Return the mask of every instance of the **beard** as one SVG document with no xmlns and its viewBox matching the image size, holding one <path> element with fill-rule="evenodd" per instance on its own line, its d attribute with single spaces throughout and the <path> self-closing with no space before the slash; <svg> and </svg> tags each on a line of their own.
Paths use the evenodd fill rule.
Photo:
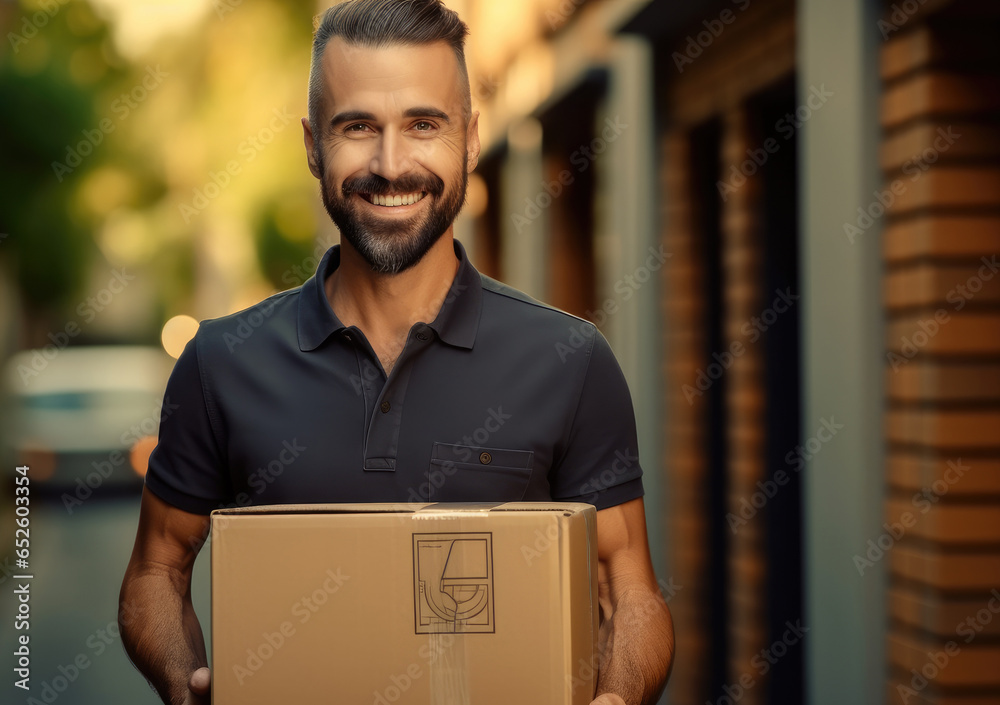
<svg viewBox="0 0 1000 705">
<path fill-rule="evenodd" d="M 342 235 L 370 266 L 373 272 L 384 274 L 398 274 L 417 264 L 448 229 L 464 206 L 469 174 L 462 168 L 460 181 L 448 190 L 443 181 L 435 175 L 407 175 L 391 181 L 375 174 L 346 179 L 339 191 L 329 184 L 322 155 L 318 155 L 321 193 L 325 208 Z M 379 195 L 414 193 L 425 193 L 423 199 L 431 199 L 425 212 L 405 220 L 381 218 L 363 210 L 353 199 L 354 194 Z"/>
</svg>

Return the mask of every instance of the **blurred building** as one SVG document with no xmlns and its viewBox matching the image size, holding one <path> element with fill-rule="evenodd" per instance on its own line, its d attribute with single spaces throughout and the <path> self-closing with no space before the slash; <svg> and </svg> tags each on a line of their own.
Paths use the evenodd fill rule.
<svg viewBox="0 0 1000 705">
<path fill-rule="evenodd" d="M 473 28 L 467 52 L 484 148 L 457 231 L 479 270 L 599 325 L 612 344 L 632 389 L 638 419 L 651 547 L 660 583 L 675 616 L 678 655 L 667 696 L 676 705 L 876 703 L 983 705 L 1000 702 L 1000 137 L 1000 5 L 982 0 L 447 0 Z M 333 1 L 255 2 L 205 0 L 200 25 L 126 66 L 88 2 L 56 2 L 0 3 L 0 20 L 12 33 L 36 23 L 37 38 L 0 56 L 12 76 L 7 95 L 32 98 L 6 112 L 7 202 L 24 208 L 14 227 L 10 204 L 0 213 L 0 354 L 49 344 L 116 269 L 135 268 L 140 280 L 82 336 L 88 342 L 154 342 L 165 320 L 181 313 L 206 318 L 229 313 L 307 277 L 316 259 L 310 239 L 335 240 L 303 161 L 298 126 L 273 114 L 304 115 L 310 15 Z M 106 117 L 116 132 L 64 186 L 50 167 Z M 110 107 L 120 94 L 140 87 L 149 60 L 175 76 L 124 117 Z M 67 288 L 60 307 L 35 319 L 52 287 L 79 269 L 83 285 Z M 578 354 L 570 327 L 561 354 Z M 35 282 L 37 306 L 26 300 L 24 282 Z M 139 7 L 137 27 L 155 26 Z"/>
<path fill-rule="evenodd" d="M 480 270 L 601 325 L 626 371 L 637 409 L 654 561 L 676 620 L 678 655 L 668 695 L 671 703 L 1000 703 L 1000 513 L 1000 130 L 1000 8 L 994 3 L 950 0 L 735 0 L 677 3 L 659 0 L 510 0 L 450 3 L 473 25 L 469 53 L 484 146 L 464 237 Z"/>
</svg>

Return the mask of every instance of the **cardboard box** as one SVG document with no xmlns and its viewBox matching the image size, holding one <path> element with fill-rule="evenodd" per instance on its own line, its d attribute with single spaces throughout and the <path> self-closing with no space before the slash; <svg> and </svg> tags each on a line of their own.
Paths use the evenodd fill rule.
<svg viewBox="0 0 1000 705">
<path fill-rule="evenodd" d="M 597 623 L 596 511 L 591 505 L 564 503 L 509 503 L 464 505 L 432 504 L 284 505 L 218 510 L 212 513 L 212 688 L 214 705 L 343 703 L 347 705 L 460 704 L 574 705 L 591 703 L 594 690 Z"/>
</svg>

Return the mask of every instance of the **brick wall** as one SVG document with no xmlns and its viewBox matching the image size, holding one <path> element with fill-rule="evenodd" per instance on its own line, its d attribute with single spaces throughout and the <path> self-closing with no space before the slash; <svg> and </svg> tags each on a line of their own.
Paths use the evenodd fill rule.
<svg viewBox="0 0 1000 705">
<path fill-rule="evenodd" d="M 706 517 L 704 430 L 701 422 L 705 413 L 704 397 L 694 396 L 690 402 L 682 390 L 685 385 L 697 385 L 696 371 L 701 364 L 704 341 L 703 263 L 697 249 L 692 220 L 692 197 L 690 185 L 690 144 L 684 133 L 674 133 L 664 138 L 662 179 L 666 194 L 663 218 L 669 225 L 664 234 L 664 248 L 673 255 L 664 269 L 664 358 L 665 404 L 669 421 L 664 431 L 670 453 L 664 460 L 671 488 L 671 502 L 668 506 L 669 533 L 673 546 L 673 567 L 678 583 L 684 586 L 671 603 L 678 655 L 670 685 L 673 702 L 679 705 L 700 704 L 708 697 L 704 681 L 708 649 L 708 606 L 705 597 L 708 591 Z"/>
<path fill-rule="evenodd" d="M 766 477 L 764 450 L 765 442 L 763 372 L 761 345 L 749 345 L 740 332 L 742 327 L 761 311 L 761 282 L 762 248 L 757 227 L 759 196 L 758 179 L 750 177 L 744 185 L 725 199 L 722 209 L 722 235 L 725 318 L 723 328 L 724 352 L 732 353 L 732 342 L 740 343 L 743 354 L 736 357 L 727 373 L 725 401 L 727 412 L 727 467 L 729 484 L 727 516 L 740 517 L 741 501 L 751 497 Z M 741 701 L 749 704 L 766 702 L 751 659 L 766 646 L 768 639 L 766 624 L 766 583 L 767 561 L 763 550 L 765 526 L 761 515 L 743 524 L 726 524 L 739 529 L 731 532 L 728 599 L 730 619 L 731 666 L 728 682 L 738 684 L 747 675 L 754 679 L 754 686 Z M 753 132 L 745 106 L 732 108 L 723 118 L 722 149 L 723 179 L 731 176 L 727 165 L 744 161 L 748 150 L 758 146 L 760 141 Z"/>
<path fill-rule="evenodd" d="M 957 2 L 941 9 L 941 3 L 901 21 L 890 5 L 886 12 L 888 36 L 881 53 L 883 139 L 879 158 L 885 179 L 883 201 L 893 197 L 884 221 L 885 307 L 887 319 L 887 531 L 880 539 L 890 562 L 887 702 L 970 704 L 1000 703 L 1000 596 L 1000 544 L 1000 273 L 995 262 L 1000 250 L 1000 66 L 998 10 L 994 4 Z M 867 559 L 877 559 L 880 549 L 871 549 Z"/>
<path fill-rule="evenodd" d="M 762 309 L 761 245 L 757 228 L 759 193 L 753 176 L 723 202 L 714 188 L 697 190 L 698 170 L 709 169 L 711 181 L 729 179 L 731 165 L 746 160 L 746 150 L 759 145 L 747 104 L 757 94 L 794 74 L 794 3 L 776 0 L 748 4 L 693 61 L 674 73 L 672 63 L 661 71 L 666 128 L 661 143 L 664 248 L 672 253 L 663 280 L 665 406 L 667 410 L 665 471 L 670 479 L 669 532 L 673 547 L 675 577 L 685 587 L 672 601 L 678 656 L 670 686 L 671 702 L 681 705 L 701 705 L 725 694 L 714 689 L 714 679 L 741 690 L 740 704 L 767 703 L 767 679 L 750 662 L 768 642 L 766 597 L 768 572 L 763 536 L 766 524 L 762 515 L 731 533 L 725 514 L 739 511 L 739 500 L 752 495 L 759 480 L 765 479 L 762 348 L 748 345 L 720 380 L 723 428 L 710 428 L 708 396 L 683 391 L 698 387 L 698 375 L 740 338 L 740 328 Z M 728 552 L 724 557 L 725 651 L 722 673 L 709 673 L 720 648 L 710 597 L 719 577 L 710 564 L 712 537 L 722 534 Z M 719 263 L 706 262 L 706 216 L 718 218 Z M 715 506 L 709 493 L 719 489 L 709 455 L 714 444 L 722 448 L 723 499 Z M 714 125 L 716 164 L 703 164 L 705 154 L 694 150 L 707 125 Z M 705 289 L 720 286 L 722 321 L 712 321 Z M 695 24 L 669 51 L 684 54 L 690 37 L 706 28 Z M 721 326 L 721 336 L 712 344 L 711 326 Z M 711 208 L 705 197 L 717 200 Z"/>
</svg>

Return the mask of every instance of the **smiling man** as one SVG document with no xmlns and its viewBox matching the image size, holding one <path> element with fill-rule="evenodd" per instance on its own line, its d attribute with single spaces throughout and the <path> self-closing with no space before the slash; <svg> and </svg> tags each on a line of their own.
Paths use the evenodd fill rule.
<svg viewBox="0 0 1000 705">
<path fill-rule="evenodd" d="M 193 564 L 207 534 L 209 513 L 217 507 L 310 502 L 581 501 L 596 505 L 601 621 L 596 701 L 600 705 L 652 703 L 663 689 L 673 658 L 672 624 L 652 571 L 646 534 L 634 414 L 625 380 L 607 342 L 595 327 L 478 273 L 453 235 L 453 222 L 464 203 L 467 177 L 477 164 L 480 145 L 464 58 L 465 24 L 437 0 L 350 0 L 323 13 L 315 35 L 307 120 L 303 122 L 308 168 L 319 179 L 323 202 L 342 235 L 307 283 L 232 316 L 204 322 L 176 364 L 166 394 L 179 409 L 161 424 L 159 443 L 150 460 L 135 546 L 121 589 L 122 614 L 138 610 L 146 617 L 121 621 L 123 643 L 130 657 L 167 703 L 208 703 L 210 676 L 202 632 L 189 597 Z M 559 353 L 571 339 L 575 354 Z"/>
</svg>

